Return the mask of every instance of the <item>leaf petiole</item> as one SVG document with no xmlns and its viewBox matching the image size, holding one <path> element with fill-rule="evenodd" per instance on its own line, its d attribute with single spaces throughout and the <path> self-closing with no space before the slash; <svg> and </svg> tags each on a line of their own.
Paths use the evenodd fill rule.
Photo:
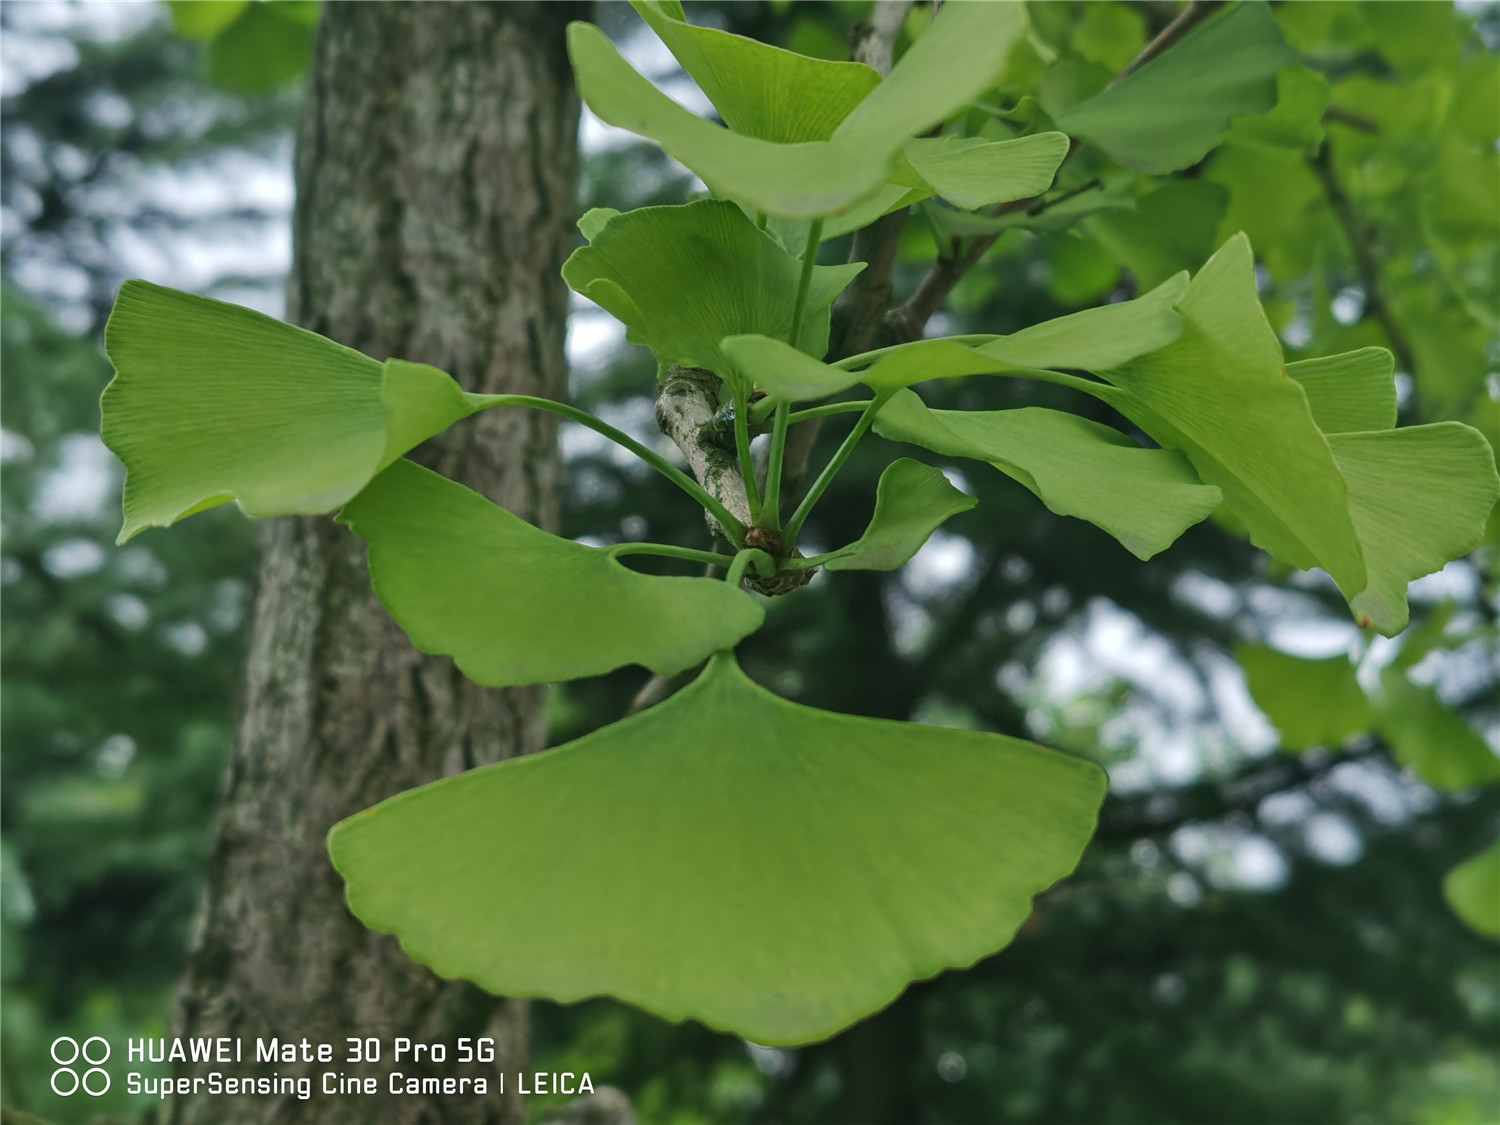
<svg viewBox="0 0 1500 1125">
<path fill-rule="evenodd" d="M 605 548 L 611 556 L 616 558 L 629 555 L 645 555 L 686 560 L 724 568 L 733 563 L 733 556 L 667 544 L 644 542 L 628 542 Z"/>
<path fill-rule="evenodd" d="M 776 573 L 777 565 L 774 559 L 766 552 L 757 548 L 744 548 L 737 553 L 730 565 L 725 578 L 726 583 L 733 587 L 739 586 L 747 569 L 753 565 L 760 576 L 770 578 Z"/>
<path fill-rule="evenodd" d="M 817 478 L 787 524 L 784 536 L 784 541 L 788 550 L 794 545 L 801 528 L 818 500 L 848 459 L 864 433 L 870 428 L 878 411 L 889 399 L 893 392 L 885 391 L 879 393 L 865 405 L 861 416 Z"/>
<path fill-rule="evenodd" d="M 467 396 L 473 404 L 481 409 L 496 407 L 521 407 L 539 410 L 559 415 L 595 431 L 633 453 L 674 483 L 711 513 L 736 546 L 742 543 L 745 527 L 721 503 L 688 475 L 654 451 L 623 432 L 580 408 L 535 396 L 515 394 L 476 395 Z"/>
</svg>

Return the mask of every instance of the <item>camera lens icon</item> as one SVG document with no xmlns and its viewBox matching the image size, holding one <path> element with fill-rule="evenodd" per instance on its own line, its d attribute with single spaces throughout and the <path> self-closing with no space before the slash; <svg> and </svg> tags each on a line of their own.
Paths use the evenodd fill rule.
<svg viewBox="0 0 1500 1125">
<path fill-rule="evenodd" d="M 51 1047 L 51 1057 L 58 1066 L 51 1078 L 51 1088 L 55 1094 L 65 1097 L 74 1094 L 81 1088 L 85 1094 L 95 1097 L 101 1096 L 109 1090 L 111 1082 L 110 1075 L 100 1066 L 110 1058 L 111 1048 L 107 1041 L 99 1036 L 89 1037 L 81 1045 L 69 1035 L 56 1038 Z M 80 1060 L 89 1066 L 80 1075 L 75 1066 Z"/>
</svg>

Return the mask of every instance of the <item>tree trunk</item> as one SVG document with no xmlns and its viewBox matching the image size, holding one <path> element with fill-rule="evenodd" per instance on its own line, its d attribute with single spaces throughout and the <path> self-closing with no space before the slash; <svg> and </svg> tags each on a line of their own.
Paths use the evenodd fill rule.
<svg viewBox="0 0 1500 1125">
<path fill-rule="evenodd" d="M 485 690 L 461 678 L 450 659 L 420 656 L 371 595 L 363 545 L 326 517 L 270 521 L 262 529 L 257 590 L 239 724 L 228 767 L 202 911 L 174 1016 L 174 1036 L 239 1038 L 246 1046 L 242 1064 L 179 1064 L 177 1078 L 219 1072 L 313 1079 L 312 1097 L 179 1095 L 166 1112 L 171 1122 L 512 1122 L 524 1119 L 513 1079 L 527 1052 L 525 1004 L 492 999 L 466 983 L 444 982 L 406 958 L 393 938 L 367 932 L 349 913 L 323 843 L 333 823 L 404 789 L 544 746 L 544 688 Z M 473 391 L 564 396 L 566 295 L 558 271 L 573 238 L 577 103 L 564 47 L 564 25 L 583 13 L 571 3 L 325 4 L 297 157 L 296 251 L 288 303 L 294 321 L 380 359 L 395 356 L 437 365 Z M 498 409 L 483 413 L 425 445 L 416 458 L 546 528 L 556 523 L 557 455 L 550 415 Z M 391 1096 L 385 1090 L 392 1069 L 414 1077 L 487 1077 L 487 1095 Z M 256 1038 L 332 1044 L 335 1063 L 254 1064 Z M 379 1079 L 379 1095 L 324 1095 L 319 1088 L 324 1071 Z M 446 1063 L 391 1061 L 396 1036 L 448 1046 Z M 498 1054 L 490 1066 L 457 1064 L 453 1044 L 463 1037 L 493 1036 Z M 346 1063 L 347 1036 L 381 1041 L 378 1065 Z"/>
</svg>

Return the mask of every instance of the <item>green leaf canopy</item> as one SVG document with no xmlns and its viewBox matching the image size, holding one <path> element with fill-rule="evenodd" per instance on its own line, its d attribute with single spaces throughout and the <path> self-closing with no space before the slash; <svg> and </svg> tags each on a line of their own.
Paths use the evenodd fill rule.
<svg viewBox="0 0 1500 1125">
<path fill-rule="evenodd" d="M 1065 107 L 1043 101 L 1059 130 L 1095 142 L 1118 162 L 1142 172 L 1163 174 L 1195 164 L 1220 142 L 1235 116 L 1267 114 L 1277 103 L 1277 72 L 1295 61 L 1297 53 L 1286 44 L 1266 4 L 1246 2 L 1202 24 L 1181 41 L 1118 82 L 1090 98 Z"/>
<path fill-rule="evenodd" d="M 962 3 L 947 7 L 894 67 L 890 76 L 853 102 L 858 86 L 868 84 L 867 68 L 833 71 L 832 64 L 768 54 L 773 49 L 736 36 L 710 38 L 680 22 L 678 8 L 642 6 L 642 11 L 731 124 L 728 130 L 698 117 L 654 88 L 625 61 L 597 28 L 580 22 L 569 26 L 568 47 L 582 97 L 602 120 L 654 140 L 719 193 L 778 218 L 808 220 L 842 212 L 882 185 L 899 148 L 980 96 L 1004 66 L 1011 43 L 1025 30 L 1026 16 L 1021 5 Z M 812 95 L 789 84 L 800 77 L 828 98 L 828 104 L 817 108 L 803 103 Z M 836 112 L 853 104 L 826 139 L 822 136 Z M 784 144 L 770 138 L 802 138 Z"/>
<path fill-rule="evenodd" d="M 907 563 L 940 525 L 953 515 L 972 509 L 978 501 L 954 487 L 939 469 L 902 457 L 887 467 L 878 481 L 875 509 L 871 522 L 858 540 L 825 556 L 821 565 L 830 570 L 895 570 Z"/>
<path fill-rule="evenodd" d="M 821 1040 L 889 1003 L 909 982 L 972 963 L 1004 946 L 1031 911 L 1031 898 L 1073 870 L 1094 825 L 1106 777 L 1092 764 L 1017 739 L 821 712 L 780 699 L 749 681 L 728 654 L 720 654 L 694 683 L 658 706 L 554 750 L 479 769 L 399 795 L 334 827 L 328 843 L 354 913 L 374 930 L 396 934 L 408 954 L 443 977 L 468 979 L 497 994 L 571 1001 L 608 993 L 674 1021 L 691 1018 L 767 1045 Z"/>
<path fill-rule="evenodd" d="M 247 309 L 139 281 L 124 284 L 105 332 L 105 346 L 117 373 L 102 396 L 102 438 L 127 468 L 121 543 L 148 527 L 167 526 L 188 515 L 236 499 L 251 517 L 330 512 L 357 493 L 379 471 L 414 446 L 479 408 L 449 376 L 431 367 L 392 360 L 384 365 L 327 339 Z"/>
<path fill-rule="evenodd" d="M 1218 488 L 1202 484 L 1185 458 L 1175 451 L 1145 449 L 1114 429 L 1062 412 L 1039 407 L 985 412 L 929 410 L 912 391 L 896 395 L 877 415 L 873 427 L 883 438 L 915 444 L 944 455 L 983 460 L 1024 485 L 1054 513 L 1086 519 L 1105 530 L 1139 558 L 1146 559 L 1168 547 L 1185 529 L 1207 517 L 1223 498 Z"/>
<path fill-rule="evenodd" d="M 1371 707 L 1356 678 L 1354 665 L 1347 656 L 1313 659 L 1294 656 L 1258 644 L 1244 644 L 1235 652 L 1253 699 L 1282 735 L 1282 749 L 1300 751 L 1316 747 L 1337 748 L 1347 739 L 1371 730 Z"/>
<path fill-rule="evenodd" d="M 603 673 L 626 664 L 641 664 L 661 674 L 680 673 L 716 650 L 730 646 L 760 626 L 764 613 L 751 596 L 716 579 L 644 575 L 627 569 L 604 549 L 587 547 L 537 529 L 477 493 L 409 461 L 399 459 L 345 506 L 339 520 L 368 542 L 372 584 L 381 601 L 421 651 L 453 656 L 462 673 L 481 685 L 498 686 L 556 681 Z"/>
<path fill-rule="evenodd" d="M 755 228 L 736 205 L 722 200 L 703 200 L 685 205 L 643 208 L 625 214 L 589 212 L 579 224 L 590 235 L 590 245 L 574 252 L 563 266 L 563 275 L 569 286 L 607 310 L 627 326 L 629 339 L 650 348 L 663 368 L 675 364 L 705 368 L 728 378 L 735 370 L 719 347 L 723 337 L 750 332 L 785 338 L 790 329 L 802 264 L 771 237 Z M 802 349 L 820 357 L 827 348 L 830 304 L 864 265 L 814 266 L 799 341 Z"/>
<path fill-rule="evenodd" d="M 1413 683 L 1399 667 L 1388 666 L 1381 673 L 1381 696 L 1374 710 L 1375 727 L 1388 743 L 1394 756 L 1427 784 L 1438 789 L 1457 791 L 1500 780 L 1500 760 L 1480 735 L 1460 714 L 1443 704 L 1431 686 Z"/>
</svg>

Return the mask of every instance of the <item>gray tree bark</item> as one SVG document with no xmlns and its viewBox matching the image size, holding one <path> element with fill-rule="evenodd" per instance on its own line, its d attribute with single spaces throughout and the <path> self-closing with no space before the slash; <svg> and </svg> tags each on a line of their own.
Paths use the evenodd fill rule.
<svg viewBox="0 0 1500 1125">
<path fill-rule="evenodd" d="M 526 1059 L 525 1007 L 437 977 L 406 958 L 393 938 L 367 932 L 349 913 L 323 843 L 334 822 L 409 787 L 544 746 L 543 688 L 487 690 L 462 679 L 449 659 L 420 656 L 371 595 L 362 544 L 327 518 L 273 520 L 262 529 L 257 592 L 237 735 L 228 766 L 202 910 L 174 1015 L 172 1035 L 243 1038 L 251 1056 L 256 1037 L 334 1044 L 336 1064 L 179 1065 L 178 1078 L 220 1071 L 313 1078 L 328 1070 L 380 1079 L 379 1096 L 177 1097 L 165 1111 L 170 1122 L 473 1123 L 523 1120 L 513 1076 Z M 583 6 L 535 3 L 325 4 L 297 158 L 296 250 L 289 299 L 292 320 L 380 359 L 395 356 L 440 366 L 470 390 L 564 396 L 566 295 L 557 271 L 573 240 L 577 103 L 564 47 L 564 27 Z M 544 527 L 555 524 L 558 465 L 551 416 L 505 410 L 485 412 L 421 448 L 416 458 Z M 387 1096 L 394 1036 L 449 1044 L 449 1062 L 397 1066 L 408 1076 L 488 1076 L 486 1096 Z M 498 1061 L 489 1067 L 455 1065 L 451 1046 L 458 1037 L 496 1039 Z M 384 1047 L 380 1065 L 347 1065 L 343 1056 L 348 1036 L 380 1038 Z M 495 1080 L 502 1068 L 512 1076 L 503 1095 Z"/>
</svg>

